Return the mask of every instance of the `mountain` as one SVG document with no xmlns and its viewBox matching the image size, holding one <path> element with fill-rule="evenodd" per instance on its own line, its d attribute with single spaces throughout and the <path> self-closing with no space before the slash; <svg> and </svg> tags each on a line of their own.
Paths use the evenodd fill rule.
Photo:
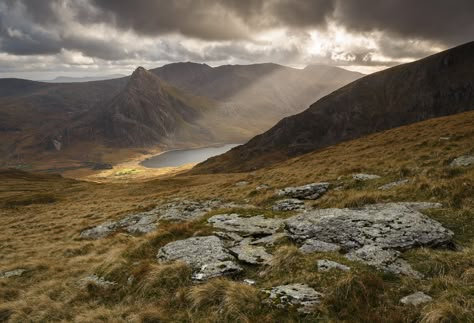
<svg viewBox="0 0 474 323">
<path fill-rule="evenodd" d="M 244 145 L 235 148 L 222 156 L 215 157 L 197 166 L 194 172 L 228 172 L 249 170 L 273 164 L 289 158 L 344 141 L 392 128 L 436 117 L 448 115 L 474 109 L 474 41 L 415 62 L 394 67 L 359 79 L 320 99 L 302 113 L 283 119 L 267 132 L 257 136 Z"/>
<path fill-rule="evenodd" d="M 95 76 L 75 77 L 63 76 L 59 76 L 51 80 L 43 80 L 43 82 L 52 83 L 68 83 L 85 82 L 96 81 L 114 79 L 125 77 L 127 75 L 117 74 L 110 74 L 112 75 Z"/>
<path fill-rule="evenodd" d="M 85 140 L 102 141 L 106 144 L 117 147 L 141 147 L 159 143 L 170 143 L 179 139 L 179 134 L 182 128 L 195 127 L 196 133 L 206 131 L 193 124 L 195 120 L 202 116 L 211 107 L 203 105 L 200 101 L 193 101 L 192 98 L 162 81 L 158 77 L 139 66 L 133 73 L 124 89 L 109 102 L 98 109 L 89 111 L 75 121 L 72 126 L 68 126 L 59 137 L 54 139 L 59 141 L 63 138 L 67 138 L 64 144 L 70 144 L 70 141 L 78 140 Z"/>
</svg>

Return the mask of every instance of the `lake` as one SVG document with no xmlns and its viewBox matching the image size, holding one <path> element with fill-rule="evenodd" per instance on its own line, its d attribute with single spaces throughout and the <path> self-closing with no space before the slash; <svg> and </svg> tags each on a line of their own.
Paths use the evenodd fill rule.
<svg viewBox="0 0 474 323">
<path fill-rule="evenodd" d="M 178 167 L 186 164 L 195 163 L 199 163 L 204 161 L 211 157 L 216 156 L 222 154 L 239 145 L 240 144 L 227 144 L 222 146 L 216 147 L 209 147 L 189 149 L 184 149 L 167 151 L 158 155 L 149 158 L 141 162 L 140 164 L 145 167 L 151 168 Z"/>
</svg>

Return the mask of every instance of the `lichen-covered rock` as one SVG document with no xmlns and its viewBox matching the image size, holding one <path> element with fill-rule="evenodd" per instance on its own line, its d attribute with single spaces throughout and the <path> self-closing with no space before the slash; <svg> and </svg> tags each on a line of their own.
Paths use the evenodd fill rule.
<svg viewBox="0 0 474 323">
<path fill-rule="evenodd" d="M 421 274 L 413 269 L 408 262 L 400 258 L 400 252 L 390 249 L 384 249 L 378 246 L 371 245 L 367 245 L 363 247 L 346 254 L 346 258 L 352 261 L 358 261 L 374 267 L 380 270 L 396 274 L 402 274 L 418 278 L 422 278 Z"/>
<path fill-rule="evenodd" d="M 289 187 L 279 190 L 277 194 L 279 196 L 285 196 L 298 199 L 316 199 L 326 193 L 329 188 L 330 183 L 313 183 L 302 186 L 296 187 Z"/>
<path fill-rule="evenodd" d="M 109 288 L 118 284 L 115 282 L 106 280 L 104 277 L 101 277 L 95 274 L 88 276 L 80 280 L 79 283 L 82 287 L 84 287 L 90 284 L 93 284 L 102 288 Z"/>
<path fill-rule="evenodd" d="M 262 244 L 267 246 L 271 246 L 273 245 L 280 240 L 287 237 L 287 236 L 286 232 L 278 232 L 271 235 L 258 239 L 251 241 L 250 244 L 255 245 Z"/>
<path fill-rule="evenodd" d="M 292 239 L 303 242 L 308 239 L 316 239 L 324 242 L 336 244 L 347 250 L 358 249 L 367 245 L 376 245 L 383 248 L 408 249 L 417 246 L 434 246 L 450 244 L 454 233 L 445 228 L 439 223 L 420 213 L 417 209 L 416 203 L 387 203 L 370 205 L 355 209 L 322 209 L 300 214 L 286 220 L 286 231 Z"/>
<path fill-rule="evenodd" d="M 310 313 L 314 311 L 317 304 L 319 304 L 323 294 L 316 291 L 305 284 L 291 284 L 287 285 L 284 285 L 262 290 L 262 291 L 270 296 L 266 299 L 266 303 L 270 304 L 279 308 L 294 307 L 300 312 L 305 313 Z"/>
<path fill-rule="evenodd" d="M 228 261 L 220 261 L 203 265 L 202 265 L 200 269 L 192 275 L 192 279 L 198 281 L 203 281 L 212 278 L 222 276 L 233 275 L 238 273 L 243 270 L 239 265 L 232 261 L 226 260 Z"/>
<path fill-rule="evenodd" d="M 417 306 L 422 304 L 427 303 L 432 301 L 432 297 L 431 297 L 420 291 L 414 293 L 404 297 L 400 300 L 401 303 L 407 305 L 412 305 Z"/>
<path fill-rule="evenodd" d="M 219 215 L 215 215 L 208 219 L 208 222 L 216 228 L 232 232 L 238 232 L 242 235 L 246 236 L 253 235 L 269 235 L 274 233 L 283 227 L 283 220 L 279 219 L 272 219 L 266 218 L 261 215 L 250 217 L 245 217 L 238 214 L 221 214 Z"/>
<path fill-rule="evenodd" d="M 238 260 L 248 263 L 257 265 L 260 264 L 266 264 L 270 262 L 273 256 L 265 251 L 267 250 L 262 246 L 250 245 L 251 240 L 245 238 L 241 243 L 234 247 L 229 250 L 237 256 Z"/>
<path fill-rule="evenodd" d="M 451 162 L 450 166 L 455 167 L 464 167 L 472 165 L 474 165 L 474 156 L 470 155 L 465 155 L 455 159 Z"/>
<path fill-rule="evenodd" d="M 317 263 L 318 271 L 325 272 L 325 271 L 329 271 L 333 269 L 335 269 L 343 271 L 350 271 L 350 267 L 349 267 L 333 261 L 322 259 L 324 260 L 318 260 Z"/>
<path fill-rule="evenodd" d="M 106 237 L 111 234 L 117 231 L 122 230 L 132 234 L 142 234 L 150 232 L 156 229 L 158 217 L 154 214 L 150 214 L 145 212 L 134 215 L 128 216 L 120 220 L 112 222 L 107 222 L 91 228 L 85 230 L 81 232 L 80 237 L 86 239 L 98 239 Z"/>
<path fill-rule="evenodd" d="M 301 210 L 305 208 L 304 202 L 302 200 L 294 199 L 284 199 L 282 200 L 276 201 L 272 207 L 273 212 L 274 211 L 290 211 Z"/>
<path fill-rule="evenodd" d="M 11 270 L 4 272 L 0 272 L 0 279 L 5 278 L 15 277 L 22 276 L 27 270 L 28 269 L 19 268 L 17 269 Z"/>
<path fill-rule="evenodd" d="M 378 175 L 372 174 L 358 173 L 360 174 L 355 174 L 352 176 L 354 180 L 359 181 L 364 181 L 378 179 L 381 177 Z"/>
<path fill-rule="evenodd" d="M 404 179 L 396 181 L 378 187 L 379 190 L 389 190 L 395 187 L 403 185 L 409 183 L 409 180 L 407 179 Z"/>
<path fill-rule="evenodd" d="M 301 252 L 305 253 L 326 252 L 336 252 L 340 250 L 341 248 L 339 245 L 318 240 L 314 239 L 306 239 L 304 243 L 299 249 Z"/>
</svg>

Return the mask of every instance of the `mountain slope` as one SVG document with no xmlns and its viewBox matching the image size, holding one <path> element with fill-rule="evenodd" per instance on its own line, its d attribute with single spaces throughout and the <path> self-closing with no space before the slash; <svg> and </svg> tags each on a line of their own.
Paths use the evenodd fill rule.
<svg viewBox="0 0 474 323">
<path fill-rule="evenodd" d="M 254 138 L 244 145 L 233 149 L 225 155 L 213 158 L 196 167 L 195 172 L 224 172 L 249 170 L 267 165 L 346 140 L 435 117 L 453 114 L 473 109 L 474 105 L 474 41 L 415 62 L 399 66 L 367 76 L 344 87 L 319 100 L 308 109 L 297 115 L 283 119 L 270 130 Z"/>
</svg>

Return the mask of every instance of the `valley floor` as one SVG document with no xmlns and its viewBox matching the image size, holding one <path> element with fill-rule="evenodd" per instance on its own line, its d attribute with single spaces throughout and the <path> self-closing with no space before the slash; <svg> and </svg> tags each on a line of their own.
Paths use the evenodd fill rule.
<svg viewBox="0 0 474 323">
<path fill-rule="evenodd" d="M 78 322 L 302 322 L 336 322 L 474 322 L 474 166 L 449 166 L 456 157 L 474 154 L 474 111 L 431 120 L 379 133 L 314 152 L 271 167 L 247 173 L 195 175 L 184 173 L 149 181 L 131 180 L 126 183 L 97 183 L 44 174 L 40 175 L 14 170 L 0 171 L 0 272 L 6 273 L 19 269 L 26 270 L 16 276 L 0 276 L 0 321 L 25 322 L 51 321 Z M 423 275 L 422 279 L 386 273 L 369 266 L 348 260 L 337 252 L 304 254 L 293 240 L 285 238 L 268 249 L 274 257 L 268 265 L 243 265 L 244 272 L 230 278 L 216 278 L 197 284 L 191 280 L 191 268 L 181 263 L 159 263 L 155 255 L 167 243 L 191 237 L 209 235 L 216 230 L 206 222 L 211 215 L 234 212 L 249 217 L 261 214 L 266 218 L 288 218 L 297 212 L 273 211 L 272 206 L 276 201 L 275 190 L 315 182 L 330 182 L 330 190 L 319 199 L 305 201 L 306 208 L 355 208 L 374 203 L 416 201 L 441 203 L 443 207 L 422 212 L 454 232 L 455 249 L 415 248 L 402 253 L 402 258 Z M 207 201 L 215 198 L 237 204 L 208 212 L 200 218 L 187 222 L 162 221 L 157 229 L 144 235 L 135 235 L 120 231 L 101 239 L 86 239 L 79 235 L 84 229 L 150 210 L 173 200 Z M 301 282 L 325 295 L 311 314 L 302 314 L 295 310 L 267 305 L 259 289 Z M 416 306 L 401 305 L 400 298 L 420 290 L 434 299 L 430 302 Z M 350 271 L 335 270 L 328 272 L 319 271 L 315 264 L 322 259 L 332 260 L 351 267 Z M 357 182 L 352 175 L 357 173 L 378 174 L 380 178 Z M 385 190 L 378 187 L 405 178 L 407 183 Z M 84 283 L 84 278 L 95 274 L 103 279 Z M 249 286 L 242 283 L 243 278 L 254 279 L 255 285 Z M 241 205 L 254 205 L 250 210 Z"/>
</svg>

